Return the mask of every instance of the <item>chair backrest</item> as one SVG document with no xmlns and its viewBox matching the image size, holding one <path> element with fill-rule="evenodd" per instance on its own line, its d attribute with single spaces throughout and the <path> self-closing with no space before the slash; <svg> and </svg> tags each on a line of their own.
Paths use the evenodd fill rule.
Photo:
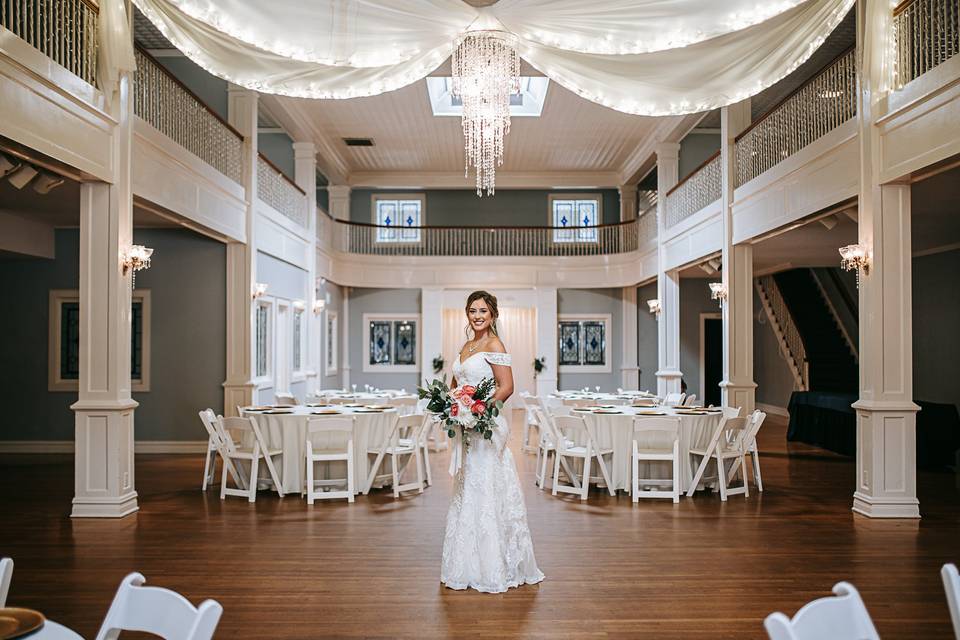
<svg viewBox="0 0 960 640">
<path fill-rule="evenodd" d="M 691 394 L 685 397 L 683 402 L 683 406 L 692 406 L 696 403 L 697 398 L 696 394 Z"/>
<path fill-rule="evenodd" d="M 854 586 L 845 582 L 839 582 L 832 588 L 835 596 L 815 600 L 803 606 L 792 619 L 779 612 L 771 614 L 764 620 L 764 626 L 771 640 L 820 640 L 827 638 L 834 640 L 880 640 L 876 629 L 858 592 Z"/>
<path fill-rule="evenodd" d="M 212 409 L 208 408 L 200 411 L 198 414 L 208 434 L 209 439 L 210 438 L 219 445 L 222 444 L 221 438 L 216 426 L 217 415 Z"/>
<path fill-rule="evenodd" d="M 598 401 L 594 400 L 584 399 L 563 399 L 563 405 L 569 407 L 573 408 L 590 406 L 594 406 Z"/>
<path fill-rule="evenodd" d="M 635 417 L 633 421 L 633 427 L 634 435 L 642 433 L 658 432 L 671 434 L 675 440 L 679 438 L 680 422 L 680 417 L 666 417 L 652 416 L 650 417 Z"/>
<path fill-rule="evenodd" d="M 323 417 L 311 418 L 307 421 L 306 432 L 308 435 L 321 432 L 347 432 L 352 434 L 354 426 L 354 417 L 350 416 L 339 416 L 335 417 Z"/>
<path fill-rule="evenodd" d="M 944 587 L 955 635 L 958 638 L 960 638 L 960 575 L 956 564 L 944 564 L 941 570 L 941 575 L 944 583 Z M 2 594 L 0 594 L 0 606 L 2 606 Z"/>
<path fill-rule="evenodd" d="M 408 438 L 414 440 L 415 443 L 419 441 L 421 434 L 422 428 L 426 422 L 424 415 L 418 414 L 409 414 L 411 415 L 400 416 L 396 423 L 395 430 L 396 438 Z"/>
<path fill-rule="evenodd" d="M 215 424 L 223 447 L 226 452 L 231 453 L 236 452 L 236 442 L 231 432 L 254 432 L 255 424 L 251 418 L 241 417 L 226 417 L 218 416 Z"/>
<path fill-rule="evenodd" d="M 388 400 L 387 404 L 389 404 L 392 406 L 416 406 L 418 401 L 417 397 L 409 396 L 403 396 L 399 397 L 395 397 Z"/>
<path fill-rule="evenodd" d="M 582 433 L 588 433 L 586 421 L 581 416 L 567 415 L 553 416 L 553 423 L 557 438 L 555 444 L 558 450 L 562 452 L 567 449 L 567 440 L 575 441 L 574 437 L 577 432 Z"/>
<path fill-rule="evenodd" d="M 683 404 L 685 398 L 685 394 L 681 392 L 673 392 L 667 394 L 664 400 L 664 404 L 667 406 L 679 406 Z"/>
<path fill-rule="evenodd" d="M 744 446 L 749 449 L 754 443 L 767 414 L 759 410 L 755 410 L 751 415 L 747 433 L 744 439 Z"/>
<path fill-rule="evenodd" d="M 0 608 L 4 608 L 9 591 L 12 575 L 14 563 L 12 559 L 8 557 L 0 559 Z"/>
<path fill-rule="evenodd" d="M 275 404 L 289 404 L 294 405 L 298 404 L 296 397 L 292 393 L 286 392 L 276 392 L 275 395 Z"/>
<path fill-rule="evenodd" d="M 741 412 L 741 407 L 722 407 L 723 416 L 727 418 L 732 418 L 739 417 Z"/>
<path fill-rule="evenodd" d="M 720 442 L 722 450 L 746 450 L 747 444 L 747 436 L 751 423 L 748 417 L 735 417 L 723 421 L 723 433 Z"/>
<path fill-rule="evenodd" d="M 96 640 L 116 640 L 122 630 L 151 633 L 167 640 L 209 640 L 213 635 L 223 611 L 222 606 L 214 600 L 206 600 L 196 608 L 183 596 L 168 589 L 143 586 L 145 579 L 140 573 L 132 573 L 123 578 L 97 636 Z"/>
</svg>

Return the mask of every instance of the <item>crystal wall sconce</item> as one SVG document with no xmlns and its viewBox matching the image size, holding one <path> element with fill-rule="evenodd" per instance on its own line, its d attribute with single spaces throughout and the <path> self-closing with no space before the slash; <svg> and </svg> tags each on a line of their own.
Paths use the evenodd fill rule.
<svg viewBox="0 0 960 640">
<path fill-rule="evenodd" d="M 841 266 L 845 271 L 856 270 L 857 287 L 859 288 L 861 271 L 865 275 L 869 274 L 870 261 L 869 254 L 866 247 L 860 244 L 855 244 L 839 248 L 839 252 L 841 256 Z"/>
<path fill-rule="evenodd" d="M 724 302 L 728 296 L 727 286 L 721 282 L 711 282 L 709 285 L 711 293 L 711 299 L 716 300 L 722 308 Z"/>
<path fill-rule="evenodd" d="M 153 249 L 142 245 L 133 245 L 121 255 L 122 274 L 125 275 L 132 270 L 133 273 L 131 283 L 132 287 L 135 288 L 135 275 L 137 271 L 150 268 Z"/>
<path fill-rule="evenodd" d="M 661 304 L 659 299 L 652 299 L 647 301 L 650 313 L 655 315 L 655 316 L 659 317 L 662 309 Z"/>
<path fill-rule="evenodd" d="M 268 284 L 262 283 L 256 283 L 251 297 L 255 300 L 259 298 L 265 294 L 268 288 Z"/>
</svg>

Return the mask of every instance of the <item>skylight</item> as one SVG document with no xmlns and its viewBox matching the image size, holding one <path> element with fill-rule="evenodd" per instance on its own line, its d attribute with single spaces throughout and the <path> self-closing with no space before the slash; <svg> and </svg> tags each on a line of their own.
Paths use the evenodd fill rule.
<svg viewBox="0 0 960 640">
<path fill-rule="evenodd" d="M 512 117 L 522 116 L 537 117 L 541 115 L 550 80 L 546 77 L 520 77 L 520 93 L 511 96 L 510 113 Z M 451 94 L 451 77 L 427 77 L 426 81 L 432 109 L 434 116 L 462 116 L 462 102 Z"/>
</svg>

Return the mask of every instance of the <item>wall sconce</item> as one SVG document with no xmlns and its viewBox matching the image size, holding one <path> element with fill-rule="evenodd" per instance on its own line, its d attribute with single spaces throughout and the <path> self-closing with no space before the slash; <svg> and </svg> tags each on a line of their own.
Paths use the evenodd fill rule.
<svg viewBox="0 0 960 640">
<path fill-rule="evenodd" d="M 262 283 L 256 283 L 251 297 L 255 300 L 264 295 L 268 288 L 268 284 Z"/>
<path fill-rule="evenodd" d="M 299 300 L 296 300 L 292 301 L 292 306 L 295 310 L 299 311 L 303 311 L 305 308 L 305 302 L 302 300 L 297 299 Z"/>
<path fill-rule="evenodd" d="M 647 301 L 650 313 L 656 315 L 658 318 L 662 309 L 661 304 L 659 299 L 652 299 Z"/>
<path fill-rule="evenodd" d="M 721 282 L 710 282 L 709 285 L 711 293 L 711 299 L 716 300 L 722 308 L 724 302 L 728 296 L 728 291 L 726 285 Z"/>
<path fill-rule="evenodd" d="M 861 270 L 866 276 L 869 272 L 870 260 L 866 247 L 860 244 L 855 244 L 839 248 L 839 252 L 841 256 L 841 266 L 845 271 L 856 270 L 856 275 L 857 287 L 859 288 Z"/>
<path fill-rule="evenodd" d="M 140 270 L 150 268 L 151 264 L 151 257 L 154 250 L 142 245 L 131 245 L 121 257 L 122 272 L 125 276 L 129 271 L 133 271 L 131 282 L 132 288 L 135 288 L 135 273 Z"/>
<path fill-rule="evenodd" d="M 313 313 L 318 316 L 325 308 L 326 302 L 322 299 L 316 299 L 313 303 Z"/>
</svg>

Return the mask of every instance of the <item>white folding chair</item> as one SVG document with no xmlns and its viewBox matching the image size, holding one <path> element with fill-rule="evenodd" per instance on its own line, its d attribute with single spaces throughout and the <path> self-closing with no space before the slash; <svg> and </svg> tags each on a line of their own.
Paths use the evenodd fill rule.
<svg viewBox="0 0 960 640">
<path fill-rule="evenodd" d="M 176 592 L 164 588 L 143 586 L 145 579 L 143 575 L 135 572 L 128 575 L 122 580 L 95 640 L 118 640 L 121 631 L 133 631 L 149 633 L 168 640 L 209 640 L 213 635 L 223 611 L 222 607 L 218 602 L 208 599 L 195 608 L 186 598 Z"/>
<path fill-rule="evenodd" d="M 429 415 L 425 413 L 418 412 L 410 415 L 418 415 L 423 422 L 419 430 L 419 438 L 418 445 L 422 459 L 426 485 L 432 486 L 432 475 L 429 458 L 430 435 L 434 428 L 434 424 Z"/>
<path fill-rule="evenodd" d="M 547 476 L 549 459 L 550 454 L 556 452 L 556 442 L 561 437 L 556 427 L 552 422 L 555 416 L 559 415 L 570 416 L 571 407 L 562 405 L 549 406 L 541 399 L 540 406 L 536 408 L 538 419 L 541 426 L 537 454 L 537 463 L 536 482 L 542 491 L 545 487 L 545 481 Z M 564 472 L 575 488 L 580 488 L 580 482 L 566 459 L 561 459 L 560 464 Z M 575 446 L 571 440 L 568 445 Z"/>
<path fill-rule="evenodd" d="M 805 605 L 791 618 L 780 612 L 769 614 L 764 621 L 764 626 L 771 640 L 822 640 L 828 638 L 832 640 L 879 640 L 879 636 L 864 604 L 857 590 L 851 583 L 840 582 L 833 586 L 834 597 L 828 597 L 815 600 Z"/>
<path fill-rule="evenodd" d="M 12 558 L 6 557 L 0 559 L 0 608 L 4 608 L 11 583 L 14 564 Z"/>
<path fill-rule="evenodd" d="M 378 447 L 368 448 L 367 454 L 377 456 L 371 466 L 364 491 L 367 495 L 378 477 L 377 473 L 385 457 L 389 457 L 391 465 L 391 477 L 394 497 L 398 498 L 401 492 L 416 489 L 421 494 L 424 489 L 421 449 L 418 443 L 423 436 L 423 431 L 428 425 L 428 421 L 422 416 L 414 414 L 398 418 Z M 412 458 L 416 463 L 417 481 L 401 485 L 402 474 Z M 401 439 L 401 434 L 407 435 Z"/>
<path fill-rule="evenodd" d="M 413 397 L 395 397 L 388 400 L 386 403 L 387 404 L 398 409 L 398 415 L 402 416 L 409 415 L 416 413 L 417 404 L 418 400 Z"/>
<path fill-rule="evenodd" d="M 686 396 L 681 406 L 689 407 L 694 406 L 696 402 L 697 398 L 696 394 L 691 394 Z"/>
<path fill-rule="evenodd" d="M 685 398 L 685 394 L 680 392 L 673 392 L 667 394 L 664 400 L 664 406 L 681 406 L 683 403 Z"/>
<path fill-rule="evenodd" d="M 558 492 L 578 494 L 581 500 L 587 500 L 590 482 L 598 479 L 590 476 L 591 463 L 594 458 L 598 460 L 603 480 L 611 496 L 615 495 L 604 457 L 613 453 L 613 448 L 599 448 L 593 429 L 581 416 L 554 416 L 553 421 L 556 432 L 556 444 L 552 493 L 556 496 Z M 580 459 L 583 464 L 583 472 L 579 482 L 580 486 L 559 484 L 559 476 L 561 461 L 565 458 Z M 581 438 L 586 440 L 585 446 L 576 445 L 574 435 L 581 432 Z M 569 474 L 572 480 L 576 481 L 576 474 Z"/>
<path fill-rule="evenodd" d="M 598 401 L 594 400 L 575 398 L 577 399 L 563 399 L 562 404 L 570 408 L 578 408 L 596 405 Z"/>
<path fill-rule="evenodd" d="M 960 574 L 955 564 L 949 563 L 944 565 L 941 570 L 941 575 L 943 582 L 955 636 L 959 640 L 960 640 Z M 2 592 L 0 592 L 0 606 L 2 606 Z"/>
<path fill-rule="evenodd" d="M 699 456 L 701 460 L 687 493 L 691 497 L 696 490 L 699 483 L 704 476 L 708 463 L 712 460 L 716 461 L 717 473 L 717 481 L 722 501 L 726 501 L 729 495 L 744 494 L 747 498 L 749 494 L 745 465 L 744 439 L 748 428 L 748 419 L 741 417 L 734 418 L 722 418 L 705 448 L 691 447 L 689 453 L 692 463 L 694 457 Z M 728 460 L 739 460 L 741 468 L 743 483 L 740 487 L 728 488 L 727 470 L 723 464 Z"/>
<path fill-rule="evenodd" d="M 680 492 L 680 462 L 679 445 L 680 419 L 676 417 L 646 417 L 633 419 L 632 460 L 632 500 L 637 503 L 640 497 L 649 498 L 671 498 L 675 503 L 679 502 Z M 670 480 L 660 479 L 640 478 L 639 465 L 640 461 L 651 462 L 672 462 L 672 475 Z M 670 443 L 663 447 L 650 442 L 652 434 L 667 434 Z M 670 482 L 671 490 L 640 490 L 645 485 L 664 484 Z"/>
<path fill-rule="evenodd" d="M 744 447 L 745 454 L 750 456 L 751 460 L 751 467 L 755 484 L 759 492 L 763 492 L 762 478 L 760 469 L 759 454 L 756 439 L 759 431 L 767 415 L 767 414 L 756 409 L 749 419 L 748 431 L 744 439 L 745 446 Z M 727 476 L 728 482 L 732 482 L 740 465 L 739 460 L 735 460 Z"/>
<path fill-rule="evenodd" d="M 221 477 L 221 500 L 228 495 L 247 497 L 249 502 L 255 502 L 256 498 L 259 466 L 260 458 L 265 461 L 270 476 L 279 495 L 283 496 L 283 487 L 273 461 L 274 456 L 282 455 L 282 450 L 268 447 L 255 420 L 251 418 L 235 417 L 217 417 L 218 432 L 223 442 L 222 453 L 225 461 Z M 243 460 L 250 464 L 250 474 L 245 488 L 241 485 L 237 488 L 228 488 L 226 460 L 231 462 Z M 246 434 L 252 434 L 252 446 L 247 446 L 242 441 Z M 240 437 L 235 440 L 232 432 Z M 251 435 L 246 435 L 247 439 L 251 439 Z"/>
<path fill-rule="evenodd" d="M 210 408 L 199 412 L 199 416 L 208 434 L 208 445 L 205 458 L 204 478 L 201 490 L 206 491 L 208 485 L 212 485 L 216 474 L 216 462 L 218 455 L 222 461 L 221 465 L 226 465 L 231 476 L 237 486 L 246 488 L 244 480 L 237 472 L 232 462 L 223 457 L 222 451 L 223 445 L 217 427 L 217 414 Z"/>
<path fill-rule="evenodd" d="M 525 418 L 521 443 L 521 451 L 525 453 L 532 453 L 540 449 L 536 446 L 530 443 L 530 435 L 531 427 L 537 430 L 539 441 L 539 434 L 541 429 L 533 409 L 540 407 L 540 400 L 535 396 L 527 392 L 523 392 L 520 394 L 524 403 L 525 413 Z"/>
<path fill-rule="evenodd" d="M 309 419 L 306 426 L 305 449 L 306 475 L 306 491 L 307 503 L 312 505 L 316 499 L 332 499 L 347 498 L 350 503 L 355 502 L 354 477 L 354 454 L 353 441 L 354 417 L 322 418 Z M 317 490 L 317 482 L 314 476 L 314 467 L 316 462 L 330 462 L 341 461 L 346 462 L 346 478 L 342 480 L 325 480 L 319 481 L 322 485 L 345 484 L 345 491 L 329 491 Z M 328 437 L 336 435 L 346 435 L 346 446 L 336 447 L 314 444 L 314 434 L 323 434 Z"/>
<path fill-rule="evenodd" d="M 298 403 L 297 399 L 292 393 L 286 392 L 275 392 L 275 405 L 297 405 Z"/>
</svg>

